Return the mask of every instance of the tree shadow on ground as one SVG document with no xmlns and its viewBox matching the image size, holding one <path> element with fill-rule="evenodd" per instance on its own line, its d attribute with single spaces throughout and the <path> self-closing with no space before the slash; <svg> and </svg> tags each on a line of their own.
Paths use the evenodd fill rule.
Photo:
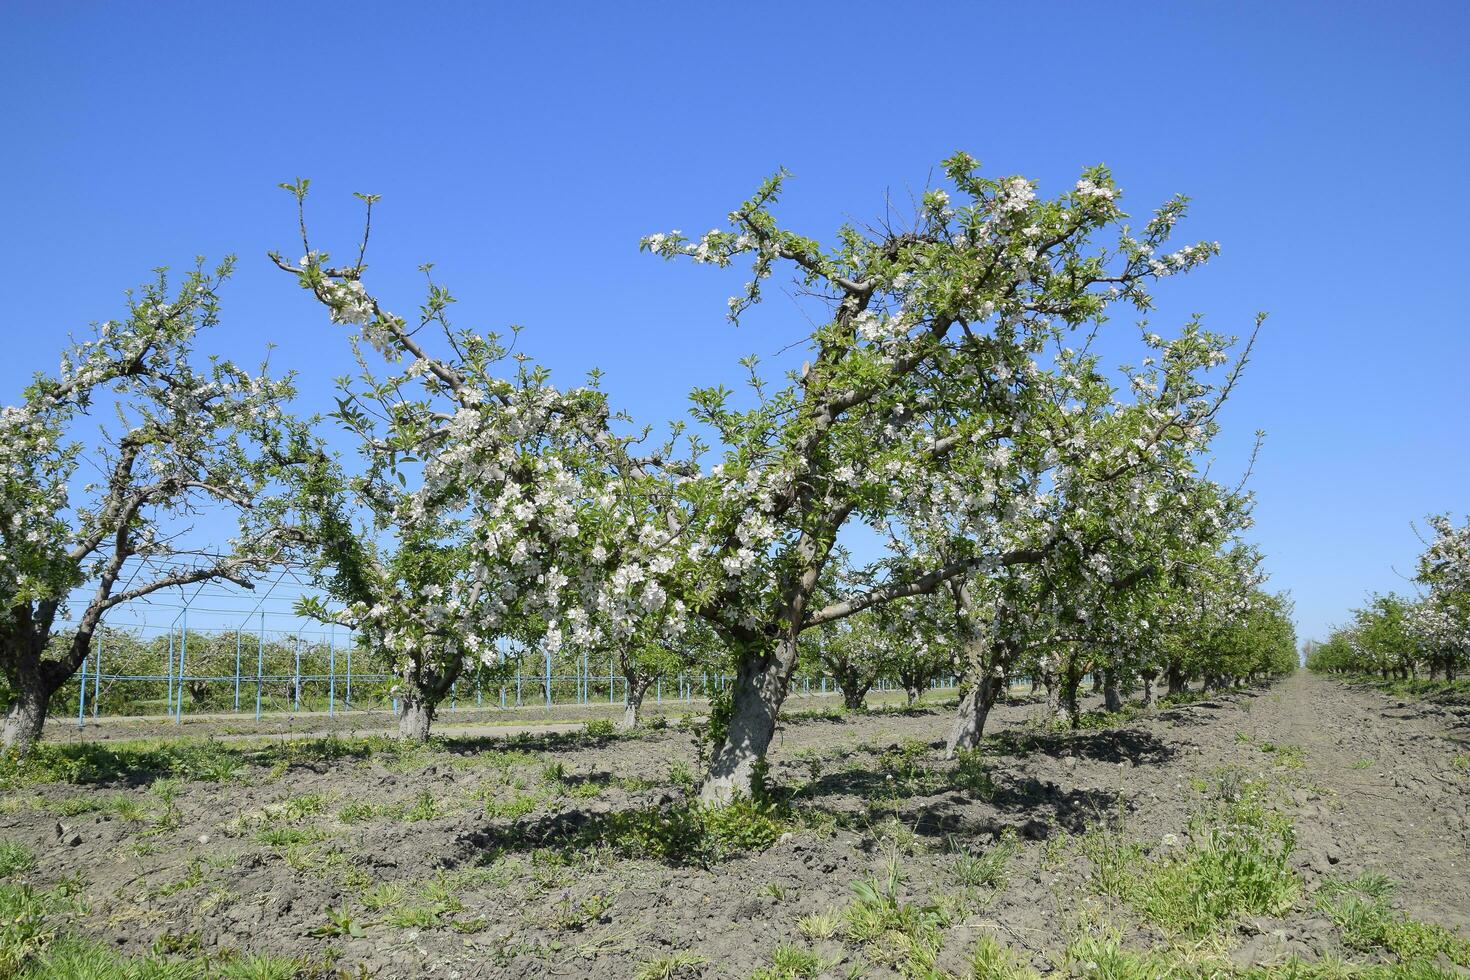
<svg viewBox="0 0 1470 980">
<path fill-rule="evenodd" d="M 999 775 L 992 792 L 976 800 L 957 793 L 925 802 L 915 808 L 912 826 L 916 833 L 930 837 L 997 837 L 1007 830 L 1015 830 L 1025 839 L 1044 840 L 1059 832 L 1081 834 L 1118 806 L 1119 794 L 1116 790 L 1065 787 L 1055 782 L 1031 776 L 1011 777 Z"/>
<path fill-rule="evenodd" d="M 1162 765 L 1176 755 L 1176 748 L 1151 732 L 1136 727 L 1088 732 L 1007 731 L 985 738 L 984 748 L 987 754 L 1002 757 L 1020 757 L 1035 754 L 1056 758 L 1071 756 L 1090 761 L 1109 763 L 1129 762 L 1133 765 Z"/>
</svg>

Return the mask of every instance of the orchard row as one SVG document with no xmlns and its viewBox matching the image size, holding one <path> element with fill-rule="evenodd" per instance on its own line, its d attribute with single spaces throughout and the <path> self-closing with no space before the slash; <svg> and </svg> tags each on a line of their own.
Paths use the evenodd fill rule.
<svg viewBox="0 0 1470 980">
<path fill-rule="evenodd" d="M 1106 687 L 1230 683 L 1291 669 L 1295 651 L 1287 601 L 1264 591 L 1260 555 L 1240 539 L 1250 522 L 1251 495 L 1208 476 L 1218 417 L 1252 350 L 1192 319 L 1165 333 L 1148 323 L 1153 284 L 1202 265 L 1219 250 L 1211 241 L 1168 246 L 1187 203 L 1178 197 L 1131 225 L 1110 172 L 1096 167 L 1050 200 L 1024 177 L 985 178 L 973 158 L 958 153 L 903 227 L 842 227 L 828 245 L 783 227 L 775 215 L 787 175 L 777 173 L 705 235 L 651 234 L 640 245 L 654 256 L 720 267 L 748 263 L 751 278 L 727 306 L 731 321 L 753 313 L 771 277 L 788 270 L 817 310 L 788 336 L 807 358 L 799 368 L 769 372 L 753 356 L 740 362 L 741 396 L 720 380 L 692 391 L 687 418 L 655 425 L 620 412 L 595 370 L 582 385 L 562 386 L 522 351 L 525 338 L 458 328 L 449 318 L 454 298 L 426 266 L 427 290 L 412 314 L 399 314 L 368 285 L 366 259 L 375 195 L 362 195 L 366 228 L 343 260 L 317 247 L 307 230 L 307 180 L 285 185 L 299 209 L 300 251 L 269 256 L 343 333 L 356 364 L 328 420 L 294 414 L 292 381 L 203 356 L 198 344 L 220 317 L 219 286 L 232 267 L 198 268 L 176 287 L 159 277 L 0 414 L 0 656 L 10 697 L 3 739 L 21 753 L 40 735 L 50 699 L 85 661 L 109 611 L 163 589 L 222 579 L 245 585 L 284 562 L 307 563 L 321 596 L 301 603 L 301 614 L 346 627 L 393 672 L 402 735 L 427 739 L 436 710 L 467 671 L 504 671 L 504 646 L 613 658 L 626 688 L 629 723 L 656 680 L 717 664 L 735 680 L 711 706 L 712 751 L 700 794 L 715 804 L 752 789 L 794 679 L 814 659 L 847 690 L 869 677 L 945 673 L 962 678 L 950 750 L 973 746 L 1007 677 L 1035 676 L 1074 720 L 1080 679 L 1100 672 Z M 229 539 L 200 543 L 182 530 L 205 509 L 231 513 L 238 527 Z M 1140 317 L 1136 329 L 1113 325 L 1118 309 Z M 1100 348 L 1133 350 L 1126 363 L 1103 358 Z"/>
<path fill-rule="evenodd" d="M 1383 679 L 1409 680 L 1423 676 L 1452 682 L 1470 669 L 1470 522 L 1457 528 L 1448 516 L 1438 515 L 1428 518 L 1429 537 L 1417 564 L 1416 581 L 1422 593 L 1414 599 L 1392 594 L 1373 596 L 1365 607 L 1354 611 L 1351 623 L 1334 630 L 1327 641 L 1310 648 L 1307 663 L 1311 669 L 1327 673 L 1373 675 Z"/>
</svg>

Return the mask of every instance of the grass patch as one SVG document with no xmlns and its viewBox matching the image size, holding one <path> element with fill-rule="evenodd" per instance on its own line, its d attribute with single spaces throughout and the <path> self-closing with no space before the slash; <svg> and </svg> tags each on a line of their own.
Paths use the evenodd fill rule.
<svg viewBox="0 0 1470 980">
<path fill-rule="evenodd" d="M 981 854 L 974 854 L 963 847 L 954 836 L 950 838 L 950 848 L 955 854 L 948 873 L 955 883 L 964 887 L 983 887 L 997 891 L 1005 885 L 1010 861 L 1021 849 L 1014 831 L 1007 831 L 995 844 Z"/>
<path fill-rule="evenodd" d="M 634 980 L 684 980 L 703 976 L 702 966 L 708 961 L 705 957 L 693 953 L 679 952 L 644 962 L 634 975 Z"/>
<path fill-rule="evenodd" d="M 1296 840 L 1290 819 L 1266 806 L 1261 786 L 1243 781 L 1237 789 L 1193 817 L 1182 846 L 1154 856 L 1139 843 L 1125 841 L 1113 830 L 1094 831 L 1083 839 L 1084 852 L 1093 864 L 1093 882 L 1099 891 L 1117 898 L 1151 922 L 1173 934 L 1199 938 L 1217 932 L 1246 915 L 1277 915 L 1292 906 L 1300 891 L 1300 881 L 1287 862 Z"/>
<path fill-rule="evenodd" d="M 1390 901 L 1395 886 L 1386 876 L 1367 873 L 1349 881 L 1334 880 L 1326 883 L 1317 895 L 1316 904 L 1341 930 L 1344 944 L 1353 949 L 1366 952 L 1387 951 L 1406 964 L 1435 959 L 1441 954 L 1457 966 L 1470 968 L 1470 943 L 1441 926 L 1414 920 L 1392 906 Z"/>
<path fill-rule="evenodd" d="M 36 858 L 29 848 L 19 842 L 6 840 L 0 842 L 0 877 L 10 877 L 33 869 L 36 865 Z"/>
<path fill-rule="evenodd" d="M 791 827 L 792 815 L 785 807 L 773 801 L 739 797 L 724 806 L 706 806 L 693 802 L 620 811 L 603 815 L 569 836 L 554 852 L 563 863 L 598 848 L 605 848 L 623 857 L 656 860 L 676 865 L 710 866 L 737 855 L 764 850 Z M 489 854 L 482 861 L 494 859 Z"/>
<path fill-rule="evenodd" d="M 812 951 L 790 944 L 780 944 L 774 952 L 771 965 L 760 969 L 751 974 L 750 980 L 804 980 L 817 977 L 827 965 L 819 955 Z"/>
</svg>

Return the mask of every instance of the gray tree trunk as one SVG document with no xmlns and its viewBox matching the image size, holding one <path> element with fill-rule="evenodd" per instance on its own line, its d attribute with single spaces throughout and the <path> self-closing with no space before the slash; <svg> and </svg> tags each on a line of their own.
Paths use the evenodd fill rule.
<svg viewBox="0 0 1470 980">
<path fill-rule="evenodd" d="M 41 683 L 27 683 L 23 680 L 20 687 L 13 694 L 11 702 L 6 712 L 0 741 L 5 752 L 24 757 L 41 737 L 49 706 L 49 694 Z"/>
<path fill-rule="evenodd" d="M 782 641 L 774 653 L 765 657 L 749 653 L 740 658 L 733 687 L 730 715 L 725 738 L 712 749 L 708 772 L 700 792 L 702 802 L 723 805 L 738 796 L 753 794 L 752 779 L 756 775 L 773 737 L 779 712 L 786 693 L 786 661 L 795 662 L 795 641 Z"/>
<path fill-rule="evenodd" d="M 1115 669 L 1110 668 L 1103 671 L 1103 690 L 1105 710 L 1109 712 L 1116 712 L 1122 709 L 1122 700 L 1120 694 L 1117 673 Z"/>
<path fill-rule="evenodd" d="M 619 723 L 618 728 L 625 730 L 631 730 L 639 726 L 641 707 L 652 678 L 642 678 L 625 674 L 626 694 L 623 716 Z"/>
<path fill-rule="evenodd" d="M 993 678 L 985 677 L 975 683 L 960 701 L 951 733 L 946 745 L 945 758 L 953 758 L 959 752 L 973 749 L 980 743 L 989 711 L 993 705 L 999 686 Z"/>
<path fill-rule="evenodd" d="M 399 725 L 399 738 L 410 741 L 424 742 L 429 739 L 435 710 L 433 703 L 411 694 L 402 694 L 400 698 Z"/>
<path fill-rule="evenodd" d="M 1154 681 L 1154 675 L 1150 673 L 1141 676 L 1143 691 L 1143 703 L 1145 707 L 1152 707 L 1155 703 L 1154 689 L 1153 685 Z"/>
</svg>

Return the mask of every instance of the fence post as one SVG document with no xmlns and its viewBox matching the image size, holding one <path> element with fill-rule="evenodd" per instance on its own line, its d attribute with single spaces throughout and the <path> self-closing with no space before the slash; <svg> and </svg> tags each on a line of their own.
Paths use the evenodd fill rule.
<svg viewBox="0 0 1470 980">
<path fill-rule="evenodd" d="M 241 631 L 237 626 L 236 660 L 235 665 L 234 692 L 234 712 L 238 714 L 239 710 L 241 680 Z"/>
<path fill-rule="evenodd" d="M 79 705 L 77 723 L 79 729 L 83 728 L 85 723 L 84 714 L 85 710 L 87 683 L 88 679 L 87 674 L 87 659 L 84 658 L 81 665 L 79 696 Z"/>
<path fill-rule="evenodd" d="M 334 717 L 335 713 L 335 626 L 333 626 L 329 634 L 329 717 Z"/>
<path fill-rule="evenodd" d="M 294 656 L 294 696 L 293 711 L 299 712 L 301 692 L 301 678 L 300 673 L 301 669 L 300 638 L 299 634 L 293 638 Z"/>
<path fill-rule="evenodd" d="M 182 627 L 180 651 L 178 664 L 179 672 L 177 687 L 177 702 L 175 718 L 176 725 L 181 725 L 186 671 L 187 639 L 187 618 L 188 606 L 187 601 L 182 614 Z"/>
<path fill-rule="evenodd" d="M 264 620 L 265 614 L 262 610 L 258 638 L 257 691 L 256 695 L 255 714 L 256 721 L 260 720 L 262 708 L 263 680 L 263 665 L 264 661 L 263 644 Z"/>
<path fill-rule="evenodd" d="M 545 650 L 545 700 L 547 708 L 550 709 L 552 705 L 552 656 L 549 646 Z"/>
<path fill-rule="evenodd" d="M 100 680 L 102 669 L 102 656 L 105 643 L 105 636 L 99 633 L 96 660 L 96 668 L 94 672 L 94 695 L 92 705 L 92 711 L 94 720 L 99 717 L 100 694 Z"/>
</svg>

